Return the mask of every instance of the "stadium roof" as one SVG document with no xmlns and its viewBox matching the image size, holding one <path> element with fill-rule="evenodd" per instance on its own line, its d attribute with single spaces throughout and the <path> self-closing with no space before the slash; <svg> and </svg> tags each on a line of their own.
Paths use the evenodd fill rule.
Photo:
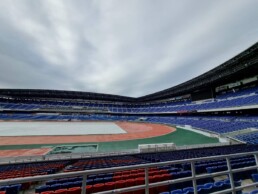
<svg viewBox="0 0 258 194">
<path fill-rule="evenodd" d="M 236 56 L 215 68 L 203 74 L 188 81 L 168 89 L 151 94 L 137 98 L 116 95 L 96 93 L 86 92 L 71 91 L 57 90 L 49 90 L 27 89 L 0 89 L 0 96 L 6 96 L 20 98 L 27 98 L 62 99 L 95 100 L 119 102 L 143 102 L 159 100 L 177 96 L 187 94 L 192 92 L 203 88 L 219 86 L 219 84 L 223 84 L 227 81 L 235 81 L 246 76 L 257 75 L 258 71 L 258 42 Z"/>
<path fill-rule="evenodd" d="M 32 89 L 0 89 L 0 95 L 5 96 L 15 97 L 26 98 L 42 98 L 63 99 L 68 99 L 89 100 L 94 100 L 107 101 L 111 101 L 130 102 L 136 100 L 132 97 L 128 97 L 116 95 L 106 94 L 96 93 L 86 92 L 74 91 L 56 90 L 52 90 Z"/>
<path fill-rule="evenodd" d="M 250 75 L 258 73 L 258 42 L 253 45 L 247 49 L 236 56 L 220 65 L 213 69 L 201 75 L 183 83 L 165 90 L 161 91 L 151 94 L 138 98 L 138 100 L 143 101 L 147 101 L 161 99 L 188 93 L 198 89 L 210 86 L 214 86 L 225 83 L 227 81 L 237 81 L 233 79 L 237 79 L 241 77 Z"/>
</svg>

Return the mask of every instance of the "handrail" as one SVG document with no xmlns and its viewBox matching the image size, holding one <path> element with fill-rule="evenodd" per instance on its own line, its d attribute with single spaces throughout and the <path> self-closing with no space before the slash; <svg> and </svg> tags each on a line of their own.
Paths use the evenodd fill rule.
<svg viewBox="0 0 258 194">
<path fill-rule="evenodd" d="M 115 190 L 116 193 L 120 193 L 123 192 L 136 190 L 145 188 L 145 193 L 148 193 L 148 189 L 153 187 L 165 185 L 187 181 L 191 180 L 196 183 L 196 180 L 209 177 L 212 177 L 225 174 L 229 174 L 230 181 L 233 182 L 233 176 L 232 178 L 233 173 L 254 169 L 258 169 L 257 157 L 258 151 L 249 152 L 233 154 L 205 157 L 199 158 L 195 158 L 180 160 L 152 163 L 135 165 L 119 167 L 89 170 L 82 171 L 61 173 L 48 175 L 43 175 L 30 177 L 16 178 L 12 179 L 0 180 L 0 185 L 9 185 L 13 184 L 30 182 L 37 181 L 43 181 L 51 179 L 64 178 L 79 176 L 83 176 L 82 194 L 86 194 L 86 180 L 88 175 L 113 172 L 127 170 L 131 170 L 135 169 L 144 168 L 145 170 L 145 185 L 137 186 Z M 156 183 L 152 183 L 148 184 L 148 169 L 152 167 L 156 167 L 161 166 L 175 164 L 179 164 L 181 163 L 191 163 L 192 175 L 191 177 L 187 177 L 178 179 L 165 181 Z M 214 160 L 216 159 L 226 159 L 227 161 L 228 170 L 219 172 L 196 175 L 195 170 L 195 162 L 209 160 Z M 235 169 L 231 169 L 230 158 L 237 157 L 245 156 L 247 155 L 254 155 L 255 157 L 256 165 L 243 168 Z M 224 191 L 229 191 L 234 192 L 243 188 L 250 187 L 251 184 L 239 187 L 230 187 L 232 188 Z M 114 193 L 114 191 L 105 191 L 100 193 L 102 194 Z M 195 189 L 195 193 L 197 193 L 196 184 L 194 184 L 193 185 Z M 226 193 L 223 191 L 215 193 Z M 251 185 L 258 185 L 258 183 L 255 183 Z"/>
</svg>

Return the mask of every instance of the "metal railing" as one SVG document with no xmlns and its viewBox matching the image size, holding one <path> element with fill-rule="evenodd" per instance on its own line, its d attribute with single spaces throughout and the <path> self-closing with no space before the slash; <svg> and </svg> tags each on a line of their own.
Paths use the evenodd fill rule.
<svg viewBox="0 0 258 194">
<path fill-rule="evenodd" d="M 142 153 L 138 150 L 140 149 L 129 149 L 127 150 L 116 151 L 110 152 L 94 152 L 74 153 L 54 154 L 41 155 L 35 156 L 20 156 L 4 157 L 0 157 L 0 165 L 9 164 L 15 164 L 33 162 L 53 161 L 58 160 L 80 159 L 85 159 L 95 157 L 93 158 L 101 157 L 118 156 L 136 154 Z M 217 147 L 229 145 L 228 143 L 212 143 L 208 144 L 200 144 L 190 145 L 176 146 L 176 150 L 192 149 L 197 148 Z M 159 152 L 161 152 L 161 150 L 155 149 L 157 150 L 148 150 L 144 153 Z M 166 149 L 162 151 L 171 151 L 172 150 Z M 241 142 L 244 143 L 246 142 Z"/>
<path fill-rule="evenodd" d="M 100 157 L 107 156 L 105 157 L 114 156 L 118 156 L 132 154 L 136 154 L 140 152 L 136 149 L 134 150 L 132 149 L 128 149 L 130 150 L 125 150 L 109 152 L 94 152 L 74 153 L 54 154 L 43 155 L 35 156 L 24 156 L 4 157 L 0 157 L 0 165 L 20 163 L 31 162 L 50 161 L 59 160 L 78 159 L 85 159 L 94 157 Z"/>
<path fill-rule="evenodd" d="M 9 185 L 21 183 L 40 181 L 45 181 L 51 179 L 65 178 L 83 176 L 82 189 L 81 194 L 86 194 L 86 183 L 88 175 L 99 174 L 121 171 L 126 170 L 141 169 L 145 169 L 145 184 L 131 187 L 118 189 L 108 191 L 98 192 L 101 194 L 119 193 L 133 191 L 141 189 L 145 189 L 145 194 L 149 194 L 149 189 L 155 187 L 185 182 L 186 181 L 192 181 L 193 183 L 194 193 L 197 194 L 197 186 L 196 181 L 200 179 L 209 178 L 218 176 L 223 175 L 229 175 L 229 179 L 231 184 L 231 188 L 214 193 L 217 194 L 223 194 L 231 192 L 234 193 L 245 188 L 256 186 L 258 186 L 258 182 L 242 186 L 235 187 L 234 184 L 233 173 L 244 172 L 242 171 L 253 170 L 258 169 L 258 151 L 254 152 L 250 152 L 234 154 L 207 157 L 181 160 L 161 162 L 128 166 L 99 169 L 74 172 L 60 173 L 59 174 L 43 175 L 31 177 L 16 178 L 12 179 L 0 180 L 0 186 L 5 185 Z M 190 163 L 191 167 L 192 176 L 187 177 L 178 179 L 170 180 L 154 183 L 149 183 L 149 168 L 156 167 L 171 165 L 176 164 L 181 164 Z M 214 160 L 218 159 L 225 159 L 227 163 L 227 170 L 213 173 L 196 174 L 195 169 L 195 162 Z M 253 155 L 255 158 L 256 165 L 242 168 L 232 169 L 231 166 L 230 159 L 233 158 L 245 156 L 249 156 Z"/>
</svg>

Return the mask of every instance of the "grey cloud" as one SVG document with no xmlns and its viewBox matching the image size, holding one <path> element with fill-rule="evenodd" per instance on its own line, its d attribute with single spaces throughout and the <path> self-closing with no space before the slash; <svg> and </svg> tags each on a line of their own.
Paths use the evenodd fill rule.
<svg viewBox="0 0 258 194">
<path fill-rule="evenodd" d="M 105 0 L 96 1 L 70 0 L 66 1 L 62 0 L 53 1 L 42 0 L 36 1 L 32 0 L 16 1 L 2 0 L 0 6 L 0 88 L 30 88 L 76 90 L 132 96 L 140 96 L 171 87 L 201 74 L 217 66 L 258 41 L 258 13 L 256 9 L 258 5 L 256 0 L 237 0 L 221 1 L 201 0 L 191 1 L 187 0 L 175 1 L 165 0 L 157 1 L 153 0 L 133 1 Z"/>
</svg>

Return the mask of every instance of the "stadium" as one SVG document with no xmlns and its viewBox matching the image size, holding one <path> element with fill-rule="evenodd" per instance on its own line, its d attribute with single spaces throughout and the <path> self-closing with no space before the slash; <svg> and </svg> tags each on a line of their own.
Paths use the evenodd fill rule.
<svg viewBox="0 0 258 194">
<path fill-rule="evenodd" d="M 213 69 L 190 80 L 170 88 L 137 98 L 107 94 L 73 91 L 22 89 L 0 89 L 0 162 L 0 194 L 33 193 L 49 194 L 56 193 L 62 194 L 97 193 L 148 193 L 153 194 L 206 193 L 255 193 L 258 179 L 257 167 L 258 163 L 258 115 L 258 42 L 239 54 Z"/>
</svg>

